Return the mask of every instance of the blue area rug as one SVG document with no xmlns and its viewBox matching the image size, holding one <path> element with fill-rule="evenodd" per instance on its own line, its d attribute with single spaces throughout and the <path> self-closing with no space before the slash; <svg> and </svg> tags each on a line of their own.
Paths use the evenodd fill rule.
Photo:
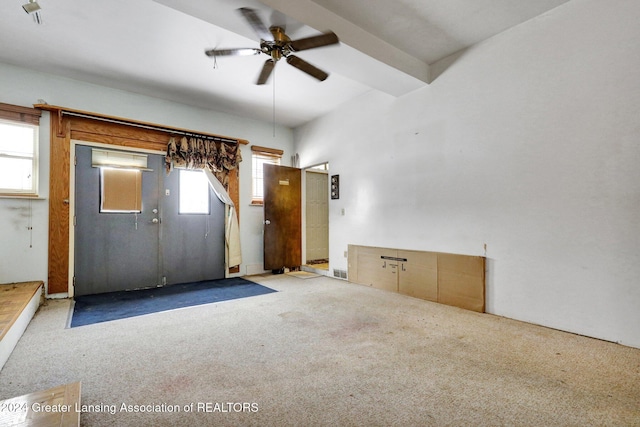
<svg viewBox="0 0 640 427">
<path fill-rule="evenodd" d="M 74 298 L 75 302 L 70 327 L 76 327 L 175 309 L 276 292 L 275 290 L 241 278 L 231 278 L 208 281 L 129 291 L 122 291 L 92 295 L 81 296 Z"/>
</svg>

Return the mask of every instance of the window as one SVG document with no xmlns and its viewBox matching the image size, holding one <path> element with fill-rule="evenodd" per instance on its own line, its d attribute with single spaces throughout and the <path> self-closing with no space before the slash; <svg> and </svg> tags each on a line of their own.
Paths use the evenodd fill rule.
<svg viewBox="0 0 640 427">
<path fill-rule="evenodd" d="M 283 152 L 282 150 L 267 148 L 266 147 L 252 146 L 252 196 L 251 205 L 263 205 L 263 164 L 271 164 L 280 165 L 280 160 L 282 156 Z"/>
<path fill-rule="evenodd" d="M 210 209 L 209 200 L 210 202 L 209 183 L 205 174 L 202 170 L 189 170 L 179 169 L 179 214 L 210 214 Z"/>
<path fill-rule="evenodd" d="M 320 171 L 328 171 L 329 169 L 329 165 L 328 163 L 324 163 L 314 166 L 312 166 L 308 168 L 309 170 Z"/>
<path fill-rule="evenodd" d="M 101 196 L 100 213 L 140 213 L 142 210 L 142 171 L 133 169 L 122 169 L 106 167 L 100 167 L 101 183 Z"/>
<path fill-rule="evenodd" d="M 100 213 L 142 213 L 142 173 L 147 170 L 147 155 L 139 153 L 95 148 L 92 151 L 92 166 L 100 169 Z"/>
<path fill-rule="evenodd" d="M 38 125 L 8 120 L 0 119 L 0 194 L 5 195 L 37 196 L 38 184 L 37 174 L 38 170 L 37 158 L 38 148 Z"/>
</svg>

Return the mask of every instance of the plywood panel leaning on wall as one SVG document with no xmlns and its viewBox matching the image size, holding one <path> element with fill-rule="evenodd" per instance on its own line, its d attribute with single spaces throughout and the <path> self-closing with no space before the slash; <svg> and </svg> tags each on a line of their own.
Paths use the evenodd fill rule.
<svg viewBox="0 0 640 427">
<path fill-rule="evenodd" d="M 485 261 L 484 257 L 438 253 L 438 302 L 479 312 L 484 312 L 485 306 Z"/>
<path fill-rule="evenodd" d="M 398 262 L 394 260 L 383 259 L 386 257 L 391 258 L 397 258 L 397 250 L 372 247 L 349 245 L 349 280 L 355 283 L 374 287 L 375 288 L 398 292 Z"/>
<path fill-rule="evenodd" d="M 349 245 L 348 250 L 348 276 L 350 282 L 396 292 L 406 295 L 479 312 L 485 312 L 485 261 L 484 257 L 432 252 Z"/>
<path fill-rule="evenodd" d="M 433 252 L 429 252 L 398 250 L 398 258 L 407 260 L 400 263 L 400 273 L 398 287 L 399 293 L 427 300 L 437 302 L 438 298 L 438 282 L 437 253 Z"/>
</svg>

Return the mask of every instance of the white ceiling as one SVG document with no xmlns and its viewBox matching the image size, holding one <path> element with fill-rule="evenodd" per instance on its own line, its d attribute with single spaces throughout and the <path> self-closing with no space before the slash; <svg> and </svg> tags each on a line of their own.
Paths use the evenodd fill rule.
<svg viewBox="0 0 640 427">
<path fill-rule="evenodd" d="M 3 1 L 0 10 L 0 62 L 60 75 L 79 80 L 260 120 L 271 121 L 275 111 L 276 122 L 291 127 L 301 125 L 370 90 L 379 90 L 398 96 L 428 84 L 430 64 L 554 8 L 570 0 L 266 0 L 255 0 L 113 0 L 87 3 L 81 0 L 40 0 L 42 24 L 38 26 L 20 6 L 28 0 Z M 266 56 L 220 57 L 216 62 L 203 54 L 206 48 L 258 47 L 259 42 L 251 28 L 235 10 L 240 7 L 255 8 L 266 25 L 285 25 L 290 38 L 296 39 L 330 29 L 340 36 L 341 44 L 302 52 L 297 55 L 331 74 L 325 82 L 319 82 L 282 61 L 277 66 L 271 81 L 262 87 L 254 84 Z"/>
</svg>

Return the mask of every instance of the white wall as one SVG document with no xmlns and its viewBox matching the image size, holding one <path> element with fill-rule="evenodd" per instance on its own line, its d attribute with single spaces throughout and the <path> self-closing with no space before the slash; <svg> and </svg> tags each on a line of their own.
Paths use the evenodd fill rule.
<svg viewBox="0 0 640 427">
<path fill-rule="evenodd" d="M 94 85 L 0 63 L 0 102 L 30 107 L 41 99 L 50 104 L 148 122 L 247 139 L 252 144 L 284 149 L 283 163 L 287 164 L 292 152 L 293 137 L 291 129 L 278 126 L 274 135 L 273 124 L 260 122 L 122 91 Z M 38 280 L 47 281 L 48 249 L 49 129 L 49 113 L 44 113 L 40 128 L 40 195 L 45 200 L 28 201 L 13 199 L 0 199 L 0 283 Z M 240 168 L 240 229 L 243 258 L 241 273 L 245 273 L 246 265 L 263 265 L 262 234 L 262 208 L 249 206 L 251 197 L 251 155 L 250 146 L 243 146 L 242 153 L 244 160 Z M 33 242 L 30 248 L 30 236 L 27 230 L 29 208 L 33 214 Z"/>
<path fill-rule="evenodd" d="M 349 243 L 488 256 L 487 312 L 640 347 L 640 83 L 640 2 L 633 0 L 575 0 L 540 17 L 523 24 L 464 52 L 428 87 L 396 99 L 374 91 L 295 131 L 296 148 L 303 166 L 329 161 L 332 174 L 340 174 L 341 198 L 330 202 L 330 268 L 347 268 L 343 253 Z"/>
</svg>

